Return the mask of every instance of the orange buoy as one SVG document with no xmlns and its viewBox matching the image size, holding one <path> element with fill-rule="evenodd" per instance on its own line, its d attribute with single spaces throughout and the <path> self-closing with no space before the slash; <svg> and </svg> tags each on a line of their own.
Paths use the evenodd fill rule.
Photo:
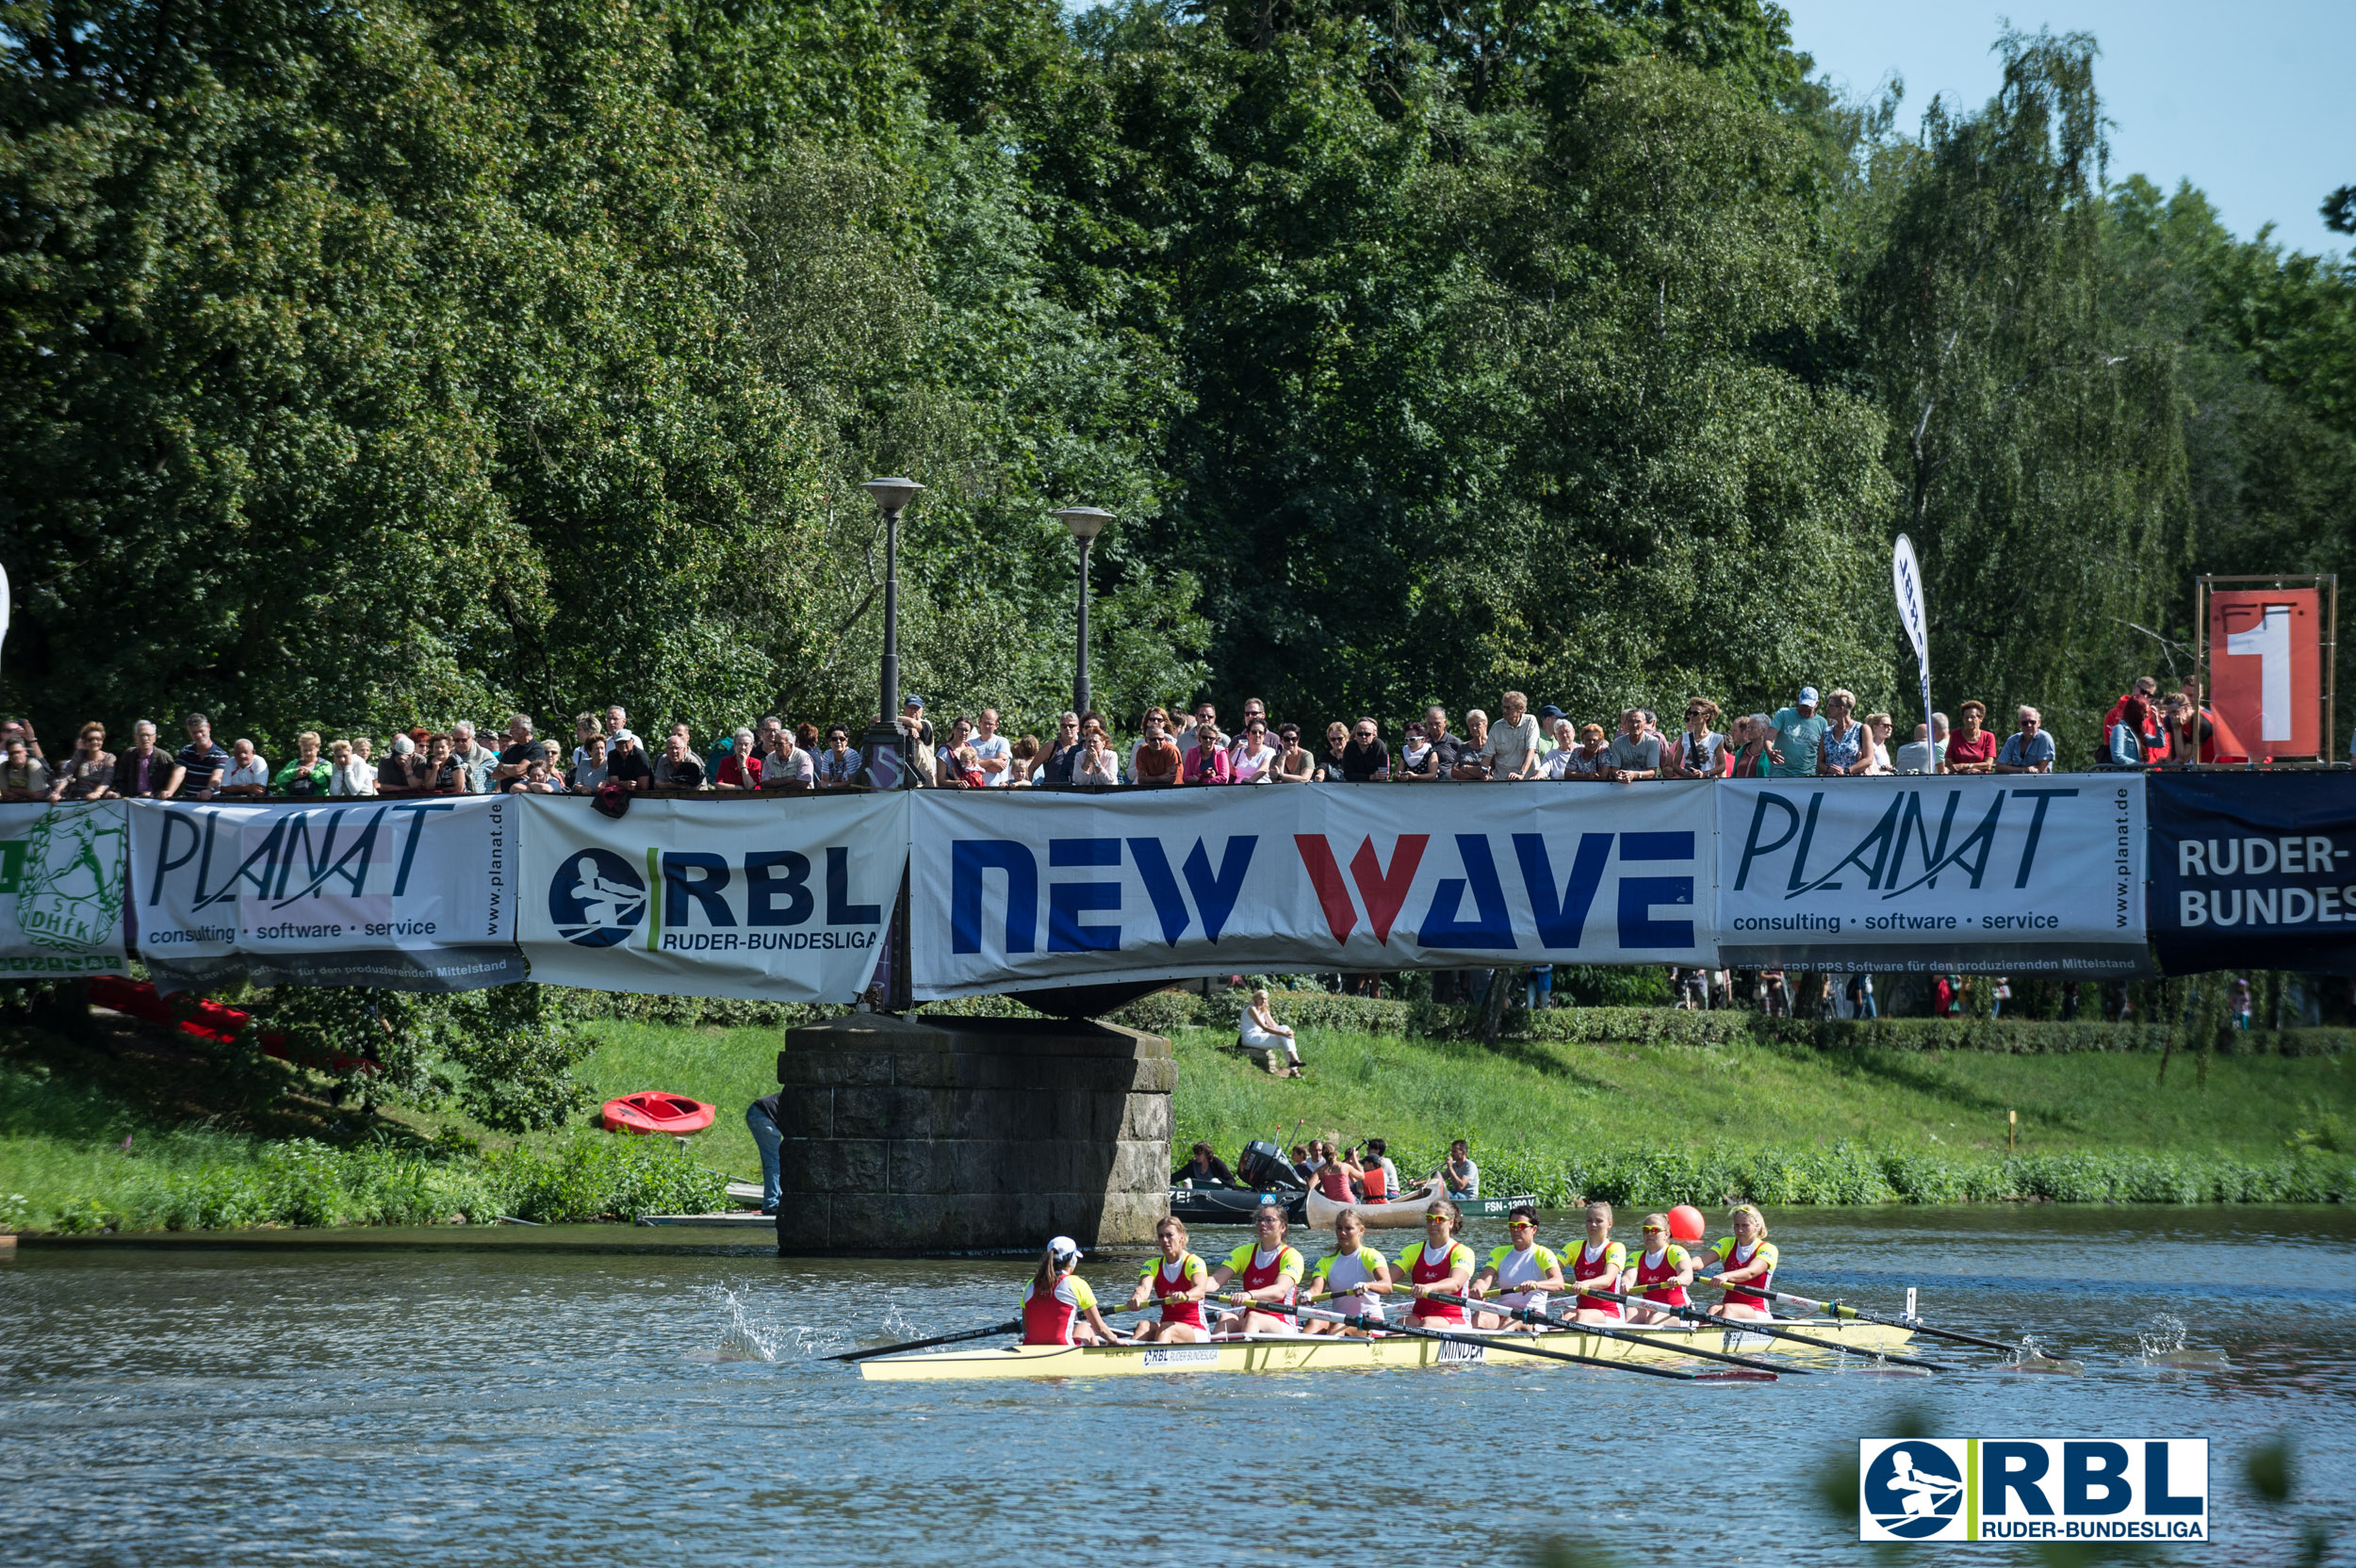
<svg viewBox="0 0 2356 1568">
<path fill-rule="evenodd" d="M 1699 1242 L 1704 1238 L 1706 1228 L 1705 1218 L 1700 1210 L 1691 1204 L 1680 1204 L 1670 1210 L 1668 1217 L 1672 1237 L 1678 1242 L 1689 1243 Z"/>
</svg>

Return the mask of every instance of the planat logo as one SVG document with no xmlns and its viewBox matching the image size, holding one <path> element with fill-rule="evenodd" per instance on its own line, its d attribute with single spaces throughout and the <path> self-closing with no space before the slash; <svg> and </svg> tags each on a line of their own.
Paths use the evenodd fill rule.
<svg viewBox="0 0 2356 1568">
<path fill-rule="evenodd" d="M 612 947 L 626 941 L 646 919 L 648 902 L 647 885 L 639 872 L 622 856 L 595 847 L 581 849 L 559 866 L 548 888 L 549 917 L 563 939 L 586 947 Z"/>
<path fill-rule="evenodd" d="M 1962 1511 L 1966 1489 L 1962 1467 L 1942 1443 L 1925 1440 L 1906 1440 L 1889 1444 L 1862 1468 L 1860 1495 L 1861 1526 L 1869 1521 L 1879 1533 L 1873 1539 L 1912 1540 L 1964 1536 Z"/>
</svg>

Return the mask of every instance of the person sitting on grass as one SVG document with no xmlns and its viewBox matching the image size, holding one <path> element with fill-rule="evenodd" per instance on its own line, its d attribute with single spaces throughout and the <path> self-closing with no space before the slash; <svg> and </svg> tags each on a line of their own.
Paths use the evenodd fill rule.
<svg viewBox="0 0 2356 1568">
<path fill-rule="evenodd" d="M 1272 1072 L 1279 1076 L 1299 1078 L 1303 1075 L 1294 1030 L 1274 1021 L 1268 989 L 1253 990 L 1250 1003 L 1239 1021 L 1239 1043 L 1244 1050 L 1265 1054 Z M 1287 1065 L 1281 1069 L 1276 1066 L 1276 1054 L 1281 1050 Z"/>
</svg>

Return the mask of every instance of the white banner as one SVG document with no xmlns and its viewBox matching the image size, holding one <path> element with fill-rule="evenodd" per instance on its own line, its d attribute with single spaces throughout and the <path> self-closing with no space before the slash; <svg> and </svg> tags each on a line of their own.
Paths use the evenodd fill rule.
<svg viewBox="0 0 2356 1568">
<path fill-rule="evenodd" d="M 240 805 L 146 800 L 131 802 L 131 903 L 135 944 L 162 991 L 206 988 L 238 977 L 264 985 L 369 986 L 416 990 L 462 990 L 524 979 L 514 938 L 515 797 L 495 795 L 402 799 L 342 798 L 320 803 Z"/>
<path fill-rule="evenodd" d="M 1728 966 L 2125 975 L 2149 972 L 2143 887 L 2146 847 L 2144 777 L 2123 775 L 1978 776 L 1723 781 L 1717 787 L 1720 960 Z"/>
<path fill-rule="evenodd" d="M 618 821 L 597 812 L 585 796 L 524 796 L 521 901 L 515 931 L 535 980 L 608 990 L 835 1003 L 852 1002 L 870 983 L 907 862 L 907 793 L 715 800 L 638 799 Z"/>
<path fill-rule="evenodd" d="M 118 800 L 86 805 L 0 805 L 0 978 L 20 979 L 126 973 L 123 919 L 126 814 L 123 803 Z"/>
<path fill-rule="evenodd" d="M 913 994 L 927 1000 L 1058 982 L 1074 984 L 1231 972 L 1377 971 L 1568 963 L 1702 963 L 1710 939 L 1711 799 L 1707 782 L 1629 785 L 1531 782 L 1513 784 L 1257 786 L 1094 795 L 1016 792 L 921 792 L 914 799 L 911 866 Z"/>
</svg>

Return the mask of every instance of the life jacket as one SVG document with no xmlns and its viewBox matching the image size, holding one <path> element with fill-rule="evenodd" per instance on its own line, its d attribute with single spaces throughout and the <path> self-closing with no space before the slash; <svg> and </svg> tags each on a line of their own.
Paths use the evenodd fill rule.
<svg viewBox="0 0 2356 1568">
<path fill-rule="evenodd" d="M 1624 1244 L 1613 1241 L 1606 1243 L 1592 1261 L 1587 1254 L 1587 1246 L 1583 1241 L 1568 1260 L 1568 1274 L 1574 1285 L 1583 1286 L 1594 1282 L 1598 1288 L 1617 1290 L 1616 1278 L 1627 1263 Z M 1576 1304 L 1579 1310 L 1596 1310 L 1611 1317 L 1622 1316 L 1620 1303 L 1581 1294 Z"/>
<path fill-rule="evenodd" d="M 1367 1164 L 1364 1171 L 1365 1200 L 1370 1203 L 1386 1202 L 1388 1199 L 1388 1174 L 1378 1159 Z"/>
<path fill-rule="evenodd" d="M 1036 1279 L 1026 1284 L 1022 1308 L 1024 1345 L 1072 1345 L 1072 1326 L 1084 1307 L 1094 1305 L 1094 1298 L 1086 1282 L 1072 1275 L 1063 1275 L 1048 1292 L 1038 1292 Z M 1064 1295 L 1067 1289 L 1072 1293 L 1068 1300 Z"/>
<path fill-rule="evenodd" d="M 1736 1242 L 1728 1236 L 1712 1244 L 1711 1251 L 1718 1259 L 1722 1268 L 1748 1266 L 1763 1257 L 1769 1266 L 1767 1273 L 1752 1282 L 1758 1290 L 1772 1290 L 1773 1276 L 1779 1255 L 1773 1243 L 1763 1240 L 1756 1243 L 1749 1258 L 1736 1259 Z M 1726 1293 L 1723 1304 L 1750 1307 L 1765 1312 L 1770 1309 L 1770 1298 L 1739 1285 L 1723 1287 Z"/>
<path fill-rule="evenodd" d="M 1427 1243 L 1417 1242 L 1401 1254 L 1401 1262 L 1409 1266 L 1412 1282 L 1420 1285 L 1438 1284 L 1472 1263 L 1470 1250 L 1460 1242 L 1452 1242 L 1435 1263 L 1431 1259 Z M 1467 1322 L 1463 1307 L 1418 1298 L 1411 1308 L 1411 1316 L 1420 1320 L 1437 1320 L 1448 1324 L 1464 1325 Z"/>
<path fill-rule="evenodd" d="M 1199 1256 L 1187 1251 L 1176 1264 L 1174 1276 L 1170 1271 L 1171 1266 L 1156 1259 L 1145 1272 L 1154 1282 L 1153 1297 L 1158 1299 L 1181 1293 L 1206 1275 L 1205 1266 Z M 1165 1301 L 1161 1309 L 1161 1321 L 1166 1324 L 1178 1323 L 1200 1329 L 1206 1329 L 1201 1300 Z"/>
<path fill-rule="evenodd" d="M 1317 1168 L 1317 1174 L 1321 1193 L 1330 1200 L 1339 1203 L 1350 1203 L 1355 1200 L 1350 1179 L 1337 1161 L 1330 1160 Z"/>
<path fill-rule="evenodd" d="M 1691 1259 L 1679 1246 L 1671 1244 L 1664 1248 L 1658 1264 L 1647 1254 L 1639 1255 L 1636 1266 L 1636 1286 L 1646 1299 L 1674 1307 L 1684 1307 L 1691 1303 L 1683 1286 L 1675 1284 L 1662 1285 L 1659 1282 L 1674 1280 Z"/>
</svg>

